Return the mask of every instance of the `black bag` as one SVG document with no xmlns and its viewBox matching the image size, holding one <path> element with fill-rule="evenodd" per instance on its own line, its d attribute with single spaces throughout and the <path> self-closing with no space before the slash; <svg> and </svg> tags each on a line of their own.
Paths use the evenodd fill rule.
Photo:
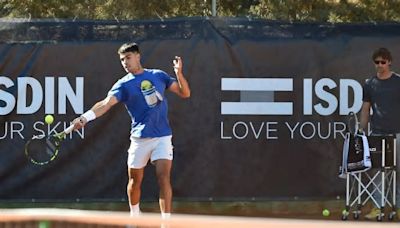
<svg viewBox="0 0 400 228">
<path fill-rule="evenodd" d="M 342 164 L 339 173 L 339 177 L 346 178 L 346 173 L 353 173 L 364 172 L 370 169 L 372 166 L 369 147 L 368 138 L 363 134 L 355 134 L 353 137 L 350 133 L 346 133 L 343 147 L 342 158 Z"/>
</svg>

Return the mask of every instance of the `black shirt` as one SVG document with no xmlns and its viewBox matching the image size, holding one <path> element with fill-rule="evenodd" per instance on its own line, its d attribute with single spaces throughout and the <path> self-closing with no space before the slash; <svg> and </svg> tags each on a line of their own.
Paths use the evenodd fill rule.
<svg viewBox="0 0 400 228">
<path fill-rule="evenodd" d="M 393 73 L 390 78 L 383 80 L 379 79 L 375 76 L 367 80 L 363 87 L 363 102 L 370 102 L 372 107 L 373 113 L 371 119 L 371 127 L 373 133 L 382 134 L 387 134 L 400 133 L 400 75 Z"/>
</svg>

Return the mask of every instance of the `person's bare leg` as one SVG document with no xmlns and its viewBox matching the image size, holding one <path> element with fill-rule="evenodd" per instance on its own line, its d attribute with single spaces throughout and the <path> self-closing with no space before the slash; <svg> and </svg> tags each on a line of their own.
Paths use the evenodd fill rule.
<svg viewBox="0 0 400 228">
<path fill-rule="evenodd" d="M 170 214 L 172 209 L 172 189 L 170 181 L 170 175 L 172 164 L 172 160 L 162 159 L 155 161 L 156 173 L 157 178 L 160 189 L 159 202 L 160 208 L 162 215 L 166 214 Z"/>
<path fill-rule="evenodd" d="M 139 205 L 141 193 L 141 185 L 143 178 L 144 172 L 144 168 L 138 169 L 128 168 L 128 178 L 127 193 L 129 201 L 130 211 L 130 215 L 132 216 L 139 215 L 140 211 Z"/>
</svg>

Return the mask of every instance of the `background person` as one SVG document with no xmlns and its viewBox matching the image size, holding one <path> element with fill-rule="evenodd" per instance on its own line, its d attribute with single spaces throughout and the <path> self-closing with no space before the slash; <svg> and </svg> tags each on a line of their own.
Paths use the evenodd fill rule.
<svg viewBox="0 0 400 228">
<path fill-rule="evenodd" d="M 397 74 L 391 71 L 392 56 L 389 50 L 385 48 L 379 48 L 373 52 L 372 59 L 375 65 L 376 71 L 376 75 L 366 81 L 363 87 L 363 102 L 360 119 L 361 125 L 362 128 L 368 130 L 368 123 L 370 120 L 371 131 L 371 135 L 397 135 L 397 150 L 396 159 L 397 166 L 396 170 L 397 174 L 396 181 L 397 185 L 396 196 L 397 207 L 399 205 L 400 195 L 400 174 L 399 170 L 400 164 L 400 101 L 400 76 Z M 380 212 L 380 208 L 373 208 L 370 213 L 365 216 L 368 219 L 375 219 Z M 380 195 L 375 192 L 374 197 L 380 204 L 381 200 Z M 377 178 L 375 182 L 378 187 L 381 183 L 380 178 Z M 370 109 L 372 109 L 372 116 L 370 116 Z M 399 208 L 396 213 L 400 213 Z"/>
</svg>

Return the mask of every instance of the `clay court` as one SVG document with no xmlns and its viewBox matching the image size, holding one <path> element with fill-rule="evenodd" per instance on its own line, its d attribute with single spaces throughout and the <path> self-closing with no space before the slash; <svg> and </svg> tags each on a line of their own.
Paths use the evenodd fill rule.
<svg viewBox="0 0 400 228">
<path fill-rule="evenodd" d="M 249 227 L 256 228 L 267 227 L 287 228 L 291 227 L 308 228 L 324 227 L 329 228 L 350 227 L 354 228 L 361 227 L 371 228 L 376 227 L 382 227 L 382 223 L 370 222 L 351 222 L 303 219 L 264 218 L 258 218 L 226 216 L 216 216 L 175 214 L 170 219 L 162 220 L 158 213 L 144 213 L 140 216 L 136 218 L 130 217 L 126 212 L 95 211 L 68 209 L 45 208 L 37 209 L 4 209 L 0 210 L 1 215 L 0 220 L 0 227 L 23 227 L 27 228 L 34 227 L 44 228 L 57 227 L 116 227 L 129 227 L 129 225 L 136 227 L 168 227 L 172 228 L 191 227 L 201 228 L 206 227 L 228 227 L 232 228 L 239 227 Z M 398 224 L 387 223 L 384 227 L 398 227 Z"/>
</svg>

